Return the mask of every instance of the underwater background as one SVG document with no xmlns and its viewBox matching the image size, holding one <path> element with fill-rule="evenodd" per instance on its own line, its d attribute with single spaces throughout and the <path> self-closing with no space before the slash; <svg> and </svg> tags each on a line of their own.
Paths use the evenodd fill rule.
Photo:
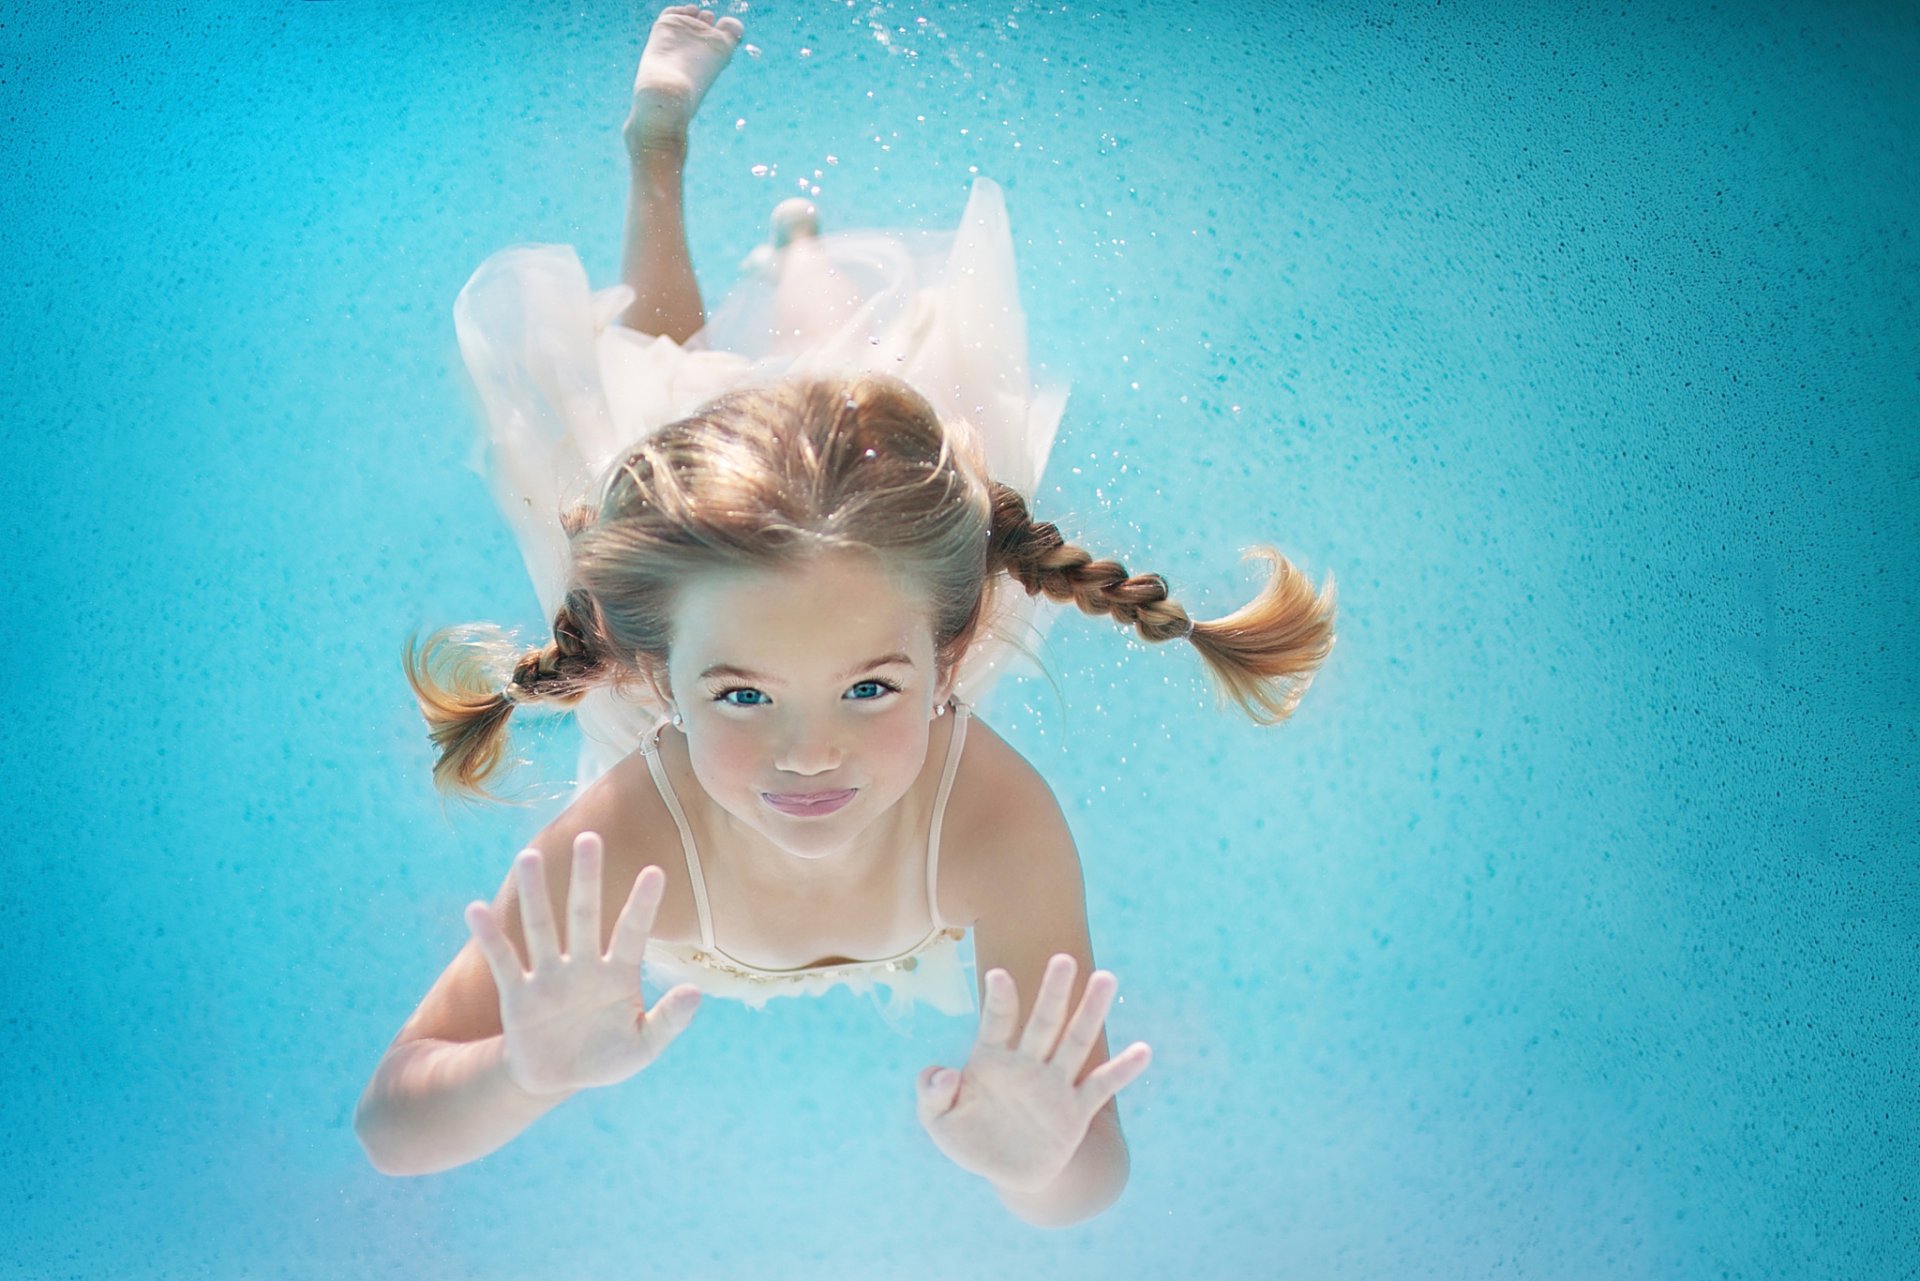
<svg viewBox="0 0 1920 1281">
<path fill-rule="evenodd" d="M 450 320 L 453 297 L 484 256 L 517 240 L 575 244 L 596 288 L 617 281 L 627 165 L 618 133 L 652 6 L 333 3 L 12 5 L 0 24 L 7 641 L 16 671 L 0 743 L 4 844 L 0 1277 L 1903 1278 L 1920 1258 L 1920 806 L 1915 782 L 1920 333 L 1916 325 L 1920 15 L 1911 4 L 732 4 L 748 40 L 695 122 L 686 193 L 692 251 L 711 309 L 785 196 L 811 194 L 827 228 L 952 226 L 976 172 L 1006 189 L 1035 359 L 1074 388 L 1034 510 L 1087 549 L 1163 575 L 1196 618 L 1224 615 L 1258 587 L 1257 541 L 1338 582 L 1340 643 L 1291 722 L 1265 729 L 1217 703 L 1196 655 L 1069 610 L 1046 636 L 1047 680 L 1003 681 L 980 712 L 1053 783 L 1081 848 L 1096 959 L 1121 979 L 1108 1042 L 1152 1044 L 1152 1067 L 1119 1096 L 1132 1179 L 1112 1209 L 1067 1230 L 1031 1228 L 934 1149 L 913 1118 L 914 1074 L 963 1060 L 975 1027 L 922 1010 L 904 1037 L 848 991 L 751 1010 L 710 1000 L 660 1063 L 621 1087 L 579 1095 L 483 1161 L 422 1179 L 379 1175 L 353 1136 L 352 1108 L 395 1031 L 466 938 L 463 905 L 493 897 L 518 847 L 564 804 L 577 739 L 568 720 L 516 718 L 526 808 L 443 806 L 399 659 L 406 632 L 483 619 L 547 637 L 515 545 L 469 461 L 476 432 Z"/>
</svg>

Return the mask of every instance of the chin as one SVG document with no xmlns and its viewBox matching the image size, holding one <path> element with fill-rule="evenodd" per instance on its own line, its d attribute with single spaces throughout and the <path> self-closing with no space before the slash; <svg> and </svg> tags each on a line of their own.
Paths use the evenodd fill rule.
<svg viewBox="0 0 1920 1281">
<path fill-rule="evenodd" d="M 905 788 L 896 796 L 879 798 L 877 804 L 872 787 L 862 787 L 853 800 L 839 810 L 819 817 L 800 817 L 786 814 L 767 804 L 756 791 L 752 800 L 756 807 L 751 825 L 771 842 L 795 857 L 811 861 L 828 860 L 840 854 L 874 821 L 905 795 Z"/>
</svg>

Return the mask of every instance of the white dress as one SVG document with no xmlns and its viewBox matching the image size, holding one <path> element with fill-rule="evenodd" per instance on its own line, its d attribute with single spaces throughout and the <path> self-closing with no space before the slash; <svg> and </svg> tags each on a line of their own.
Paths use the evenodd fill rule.
<svg viewBox="0 0 1920 1281">
<path fill-rule="evenodd" d="M 485 478 L 518 542 L 545 618 L 551 621 L 565 593 L 569 547 L 558 516 L 564 505 L 591 499 L 602 471 L 635 442 L 729 390 L 793 375 L 875 370 L 897 375 L 926 397 L 947 424 L 976 434 L 993 478 L 1032 498 L 1066 403 L 1066 387 L 1032 385 L 1005 201 L 997 184 L 979 177 L 954 231 L 829 231 L 776 252 L 765 245 L 749 256 L 741 279 L 687 343 L 642 334 L 614 321 L 634 299 L 624 283 L 593 290 L 571 245 L 514 244 L 486 258 L 461 291 L 453 309 L 459 345 L 476 393 L 481 433 L 469 465 Z M 1006 581 L 977 643 L 963 660 L 954 693 L 976 708 L 1000 675 L 1032 664 L 1007 638 L 1035 648 L 1060 608 Z M 631 753 L 662 718 L 661 708 L 596 689 L 574 707 L 583 737 L 576 790 Z"/>
</svg>

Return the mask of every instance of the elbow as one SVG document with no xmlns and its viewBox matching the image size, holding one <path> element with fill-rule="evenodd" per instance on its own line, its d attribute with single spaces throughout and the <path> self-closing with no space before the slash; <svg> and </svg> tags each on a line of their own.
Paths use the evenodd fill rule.
<svg viewBox="0 0 1920 1281">
<path fill-rule="evenodd" d="M 366 1133 L 356 1130 L 357 1136 L 370 1165 L 379 1173 L 391 1177 L 410 1177 L 434 1172 L 430 1168 L 406 1160 L 389 1146 L 384 1146 Z"/>
<path fill-rule="evenodd" d="M 1007 1209 L 1030 1226 L 1045 1229 L 1059 1229 L 1077 1226 L 1099 1216 L 1117 1202 L 1125 1188 L 1128 1174 L 1124 1170 L 1097 1186 L 1083 1185 L 1070 1193 L 1058 1194 L 1046 1200 L 1025 1200 L 1001 1192 L 1001 1200 Z"/>
<path fill-rule="evenodd" d="M 1130 1155 L 1116 1119 L 1105 1121 L 1097 1120 L 1073 1162 L 1053 1186 L 1037 1194 L 1018 1194 L 999 1189 L 1001 1202 L 1020 1219 L 1037 1228 L 1062 1228 L 1074 1226 L 1100 1215 L 1119 1200 L 1130 1178 Z"/>
<path fill-rule="evenodd" d="M 391 1155 L 380 1141 L 377 1129 L 371 1124 L 368 1110 L 364 1101 L 356 1110 L 353 1122 L 355 1136 L 370 1164 L 379 1173 L 392 1176 L 404 1173 L 391 1158 Z"/>
<path fill-rule="evenodd" d="M 381 1174 L 394 1177 L 404 1177 L 427 1172 L 404 1159 L 393 1140 L 390 1126 L 382 1109 L 372 1102 L 371 1089 L 356 1106 L 353 1122 L 355 1136 L 372 1167 Z"/>
<path fill-rule="evenodd" d="M 1070 1219 L 1046 1226 L 1067 1227 L 1093 1219 L 1111 1208 L 1123 1195 L 1130 1178 L 1130 1159 L 1124 1142 L 1117 1142 L 1107 1164 L 1096 1173 L 1087 1196 Z"/>
</svg>

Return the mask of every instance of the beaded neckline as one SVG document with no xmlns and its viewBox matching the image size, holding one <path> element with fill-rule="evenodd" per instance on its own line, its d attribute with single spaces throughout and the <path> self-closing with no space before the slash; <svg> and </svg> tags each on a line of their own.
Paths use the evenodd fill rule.
<svg viewBox="0 0 1920 1281">
<path fill-rule="evenodd" d="M 891 957 L 815 965 L 785 969 L 769 969 L 753 966 L 713 947 L 665 940 L 652 940 L 663 947 L 685 951 L 687 958 L 706 966 L 750 981 L 763 982 L 802 978 L 815 974 L 876 969 L 892 972 L 912 972 L 918 968 L 920 954 L 943 940 L 957 942 L 965 937 L 966 931 L 963 927 L 951 926 L 934 930 L 912 947 Z"/>
</svg>

